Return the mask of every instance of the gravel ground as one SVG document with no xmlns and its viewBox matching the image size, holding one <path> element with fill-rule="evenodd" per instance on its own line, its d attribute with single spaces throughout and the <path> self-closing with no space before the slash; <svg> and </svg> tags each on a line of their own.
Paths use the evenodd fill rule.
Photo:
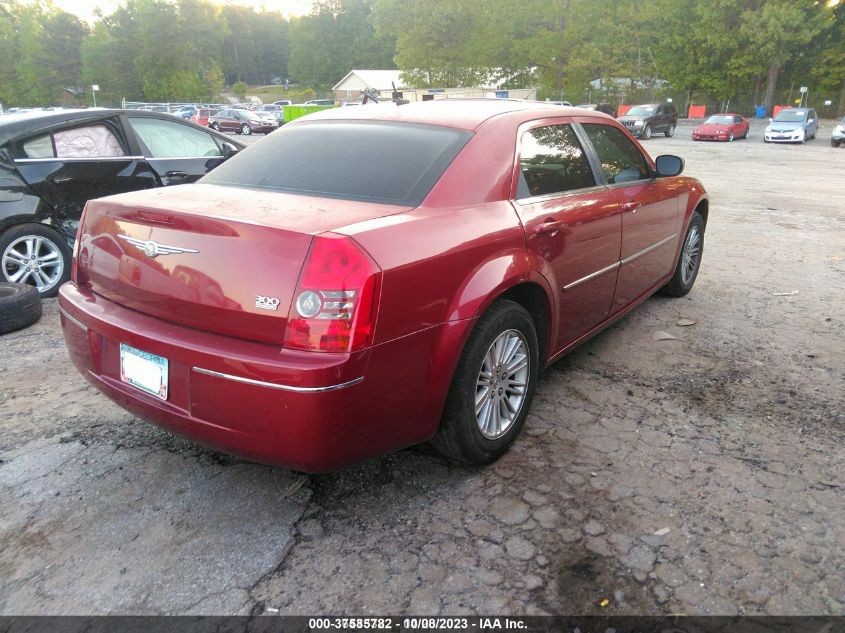
<svg viewBox="0 0 845 633">
<path fill-rule="evenodd" d="M 843 416 L 845 219 L 841 186 L 845 152 L 829 147 L 830 121 L 805 147 L 762 144 L 762 126 L 755 122 L 751 139 L 730 144 L 693 144 L 685 123 L 673 139 L 655 138 L 644 144 L 652 154 L 675 153 L 686 158 L 686 173 L 700 177 L 712 198 L 703 268 L 692 293 L 681 300 L 655 298 L 545 372 L 525 432 L 506 457 L 484 470 L 451 466 L 423 447 L 406 450 L 340 473 L 312 476 L 251 464 L 194 446 L 129 415 L 94 390 L 73 370 L 63 346 L 54 299 L 46 302 L 41 322 L 0 340 L 0 614 L 466 613 L 557 614 L 845 614 L 845 420 Z M 655 341 L 657 331 L 668 332 L 677 338 Z"/>
</svg>

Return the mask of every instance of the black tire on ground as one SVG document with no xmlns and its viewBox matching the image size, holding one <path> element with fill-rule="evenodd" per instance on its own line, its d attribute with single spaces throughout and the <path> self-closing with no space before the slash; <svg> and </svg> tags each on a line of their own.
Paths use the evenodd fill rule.
<svg viewBox="0 0 845 633">
<path fill-rule="evenodd" d="M 647 124 L 643 130 L 641 137 L 642 138 L 646 140 L 650 139 L 652 136 L 652 129 L 651 125 Z"/>
<path fill-rule="evenodd" d="M 253 132 L 248 124 L 243 124 L 241 128 L 241 134 L 245 135 L 249 135 Z"/>
<path fill-rule="evenodd" d="M 831 146 L 837 148 L 840 146 L 841 142 L 842 141 L 837 141 L 831 140 Z"/>
<path fill-rule="evenodd" d="M 470 335 L 455 371 L 439 429 L 430 442 L 438 452 L 454 460 L 474 465 L 482 465 L 492 463 L 504 454 L 515 440 L 523 427 L 531 404 L 539 372 L 539 348 L 536 330 L 532 318 L 522 306 L 510 301 L 498 300 L 481 317 Z M 476 399 L 481 395 L 493 392 L 492 398 L 497 391 L 496 385 L 486 391 L 479 383 L 483 368 L 493 344 L 499 337 L 515 331 L 527 347 L 527 360 L 526 385 L 522 402 L 518 406 L 512 420 L 500 436 L 491 439 L 482 434 L 476 411 Z"/>
<path fill-rule="evenodd" d="M 210 127 L 216 131 L 220 131 L 220 127 L 218 123 L 215 122 L 211 124 Z"/>
<path fill-rule="evenodd" d="M 38 321 L 42 314 L 41 298 L 35 287 L 30 285 L 4 282 L 0 282 L 0 334 L 11 332 L 28 326 Z"/>
<path fill-rule="evenodd" d="M 10 246 L 17 241 L 19 245 L 28 238 L 41 239 L 42 253 L 47 254 L 51 251 L 58 252 L 61 256 L 61 272 L 52 283 L 41 282 L 47 286 L 39 292 L 42 298 L 52 297 L 56 295 L 60 286 L 70 279 L 70 275 L 72 259 L 72 251 L 65 238 L 57 232 L 44 224 L 27 223 L 12 226 L 0 235 L 0 282 L 20 282 L 21 278 L 11 278 L 17 270 L 18 263 L 11 259 L 7 261 L 4 258 Z M 30 285 L 37 286 L 31 274 L 22 282 Z M 55 270 L 55 266 L 48 265 L 45 259 L 44 270 Z M 12 247 L 20 253 L 19 248 L 23 248 L 25 253 L 25 247 Z M 36 264 L 40 266 L 41 262 L 35 260 Z M 9 252 L 13 257 L 15 253 Z M 58 261 L 54 259 L 49 261 Z"/>
<path fill-rule="evenodd" d="M 675 124 L 670 124 L 666 131 L 664 133 L 667 138 L 669 138 L 673 136 L 675 132 L 676 127 Z"/>
<path fill-rule="evenodd" d="M 742 137 L 741 137 L 744 141 L 744 139 L 748 139 L 750 131 L 750 125 L 745 131 Z"/>
<path fill-rule="evenodd" d="M 728 142 L 732 142 L 734 140 L 734 136 L 732 130 L 729 134 Z"/>
<path fill-rule="evenodd" d="M 690 220 L 672 278 L 660 290 L 661 294 L 674 297 L 680 297 L 686 295 L 693 287 L 699 271 L 704 249 L 704 241 L 705 225 L 701 215 L 695 210 Z M 686 254 L 691 254 L 693 258 L 691 266 L 687 259 Z M 693 251 L 694 247 L 698 249 Z"/>
</svg>

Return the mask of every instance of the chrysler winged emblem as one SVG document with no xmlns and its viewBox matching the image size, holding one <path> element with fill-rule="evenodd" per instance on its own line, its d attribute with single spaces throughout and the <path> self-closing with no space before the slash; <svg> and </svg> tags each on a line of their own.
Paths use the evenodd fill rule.
<svg viewBox="0 0 845 633">
<path fill-rule="evenodd" d="M 152 240 L 142 240 L 122 235 L 118 235 L 119 238 L 124 240 L 143 251 L 148 257 L 153 258 L 162 255 L 188 253 L 198 253 L 198 250 L 183 248 L 161 244 Z"/>
</svg>

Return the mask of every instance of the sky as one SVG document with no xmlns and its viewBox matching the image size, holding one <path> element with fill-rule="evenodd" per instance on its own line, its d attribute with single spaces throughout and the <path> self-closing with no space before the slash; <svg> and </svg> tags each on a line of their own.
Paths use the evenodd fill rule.
<svg viewBox="0 0 845 633">
<path fill-rule="evenodd" d="M 310 13 L 312 0 L 211 0 L 212 3 L 218 5 L 233 4 L 250 7 L 259 10 L 279 12 L 287 16 L 303 15 Z M 115 8 L 124 3 L 120 0 L 53 0 L 54 6 L 90 22 L 94 20 L 94 10 L 99 7 L 107 15 L 113 12 Z"/>
</svg>

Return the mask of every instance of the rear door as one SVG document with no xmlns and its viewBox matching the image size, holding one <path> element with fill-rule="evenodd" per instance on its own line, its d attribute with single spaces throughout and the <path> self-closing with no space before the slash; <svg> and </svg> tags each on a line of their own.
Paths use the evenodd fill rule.
<svg viewBox="0 0 845 633">
<path fill-rule="evenodd" d="M 62 127 L 17 141 L 14 145 L 15 166 L 32 189 L 54 208 L 54 225 L 77 222 L 87 200 L 109 195 L 157 186 L 156 177 L 142 156 L 133 153 L 120 125 L 118 116 L 107 119 Z"/>
<path fill-rule="evenodd" d="M 621 233 L 620 203 L 597 180 L 581 141 L 567 119 L 547 119 L 529 123 L 520 128 L 514 190 L 514 205 L 526 232 L 527 246 L 541 262 L 543 273 L 557 293 L 559 323 L 557 337 L 550 342 L 552 354 L 564 348 L 594 327 L 608 316 L 615 287 L 619 256 Z"/>
<path fill-rule="evenodd" d="M 680 219 L 678 196 L 683 189 L 675 190 L 675 179 L 655 179 L 650 163 L 637 146 L 623 131 L 612 125 L 601 123 L 584 123 L 582 126 L 599 159 L 605 182 L 622 207 L 622 232 L 619 275 L 614 296 L 612 312 L 618 311 L 651 290 L 674 266 Z"/>
<path fill-rule="evenodd" d="M 225 160 L 221 141 L 210 133 L 175 119 L 132 115 L 126 117 L 128 129 L 133 133 L 141 152 L 157 175 L 163 185 L 181 184 L 193 182 L 207 173 Z"/>
</svg>

